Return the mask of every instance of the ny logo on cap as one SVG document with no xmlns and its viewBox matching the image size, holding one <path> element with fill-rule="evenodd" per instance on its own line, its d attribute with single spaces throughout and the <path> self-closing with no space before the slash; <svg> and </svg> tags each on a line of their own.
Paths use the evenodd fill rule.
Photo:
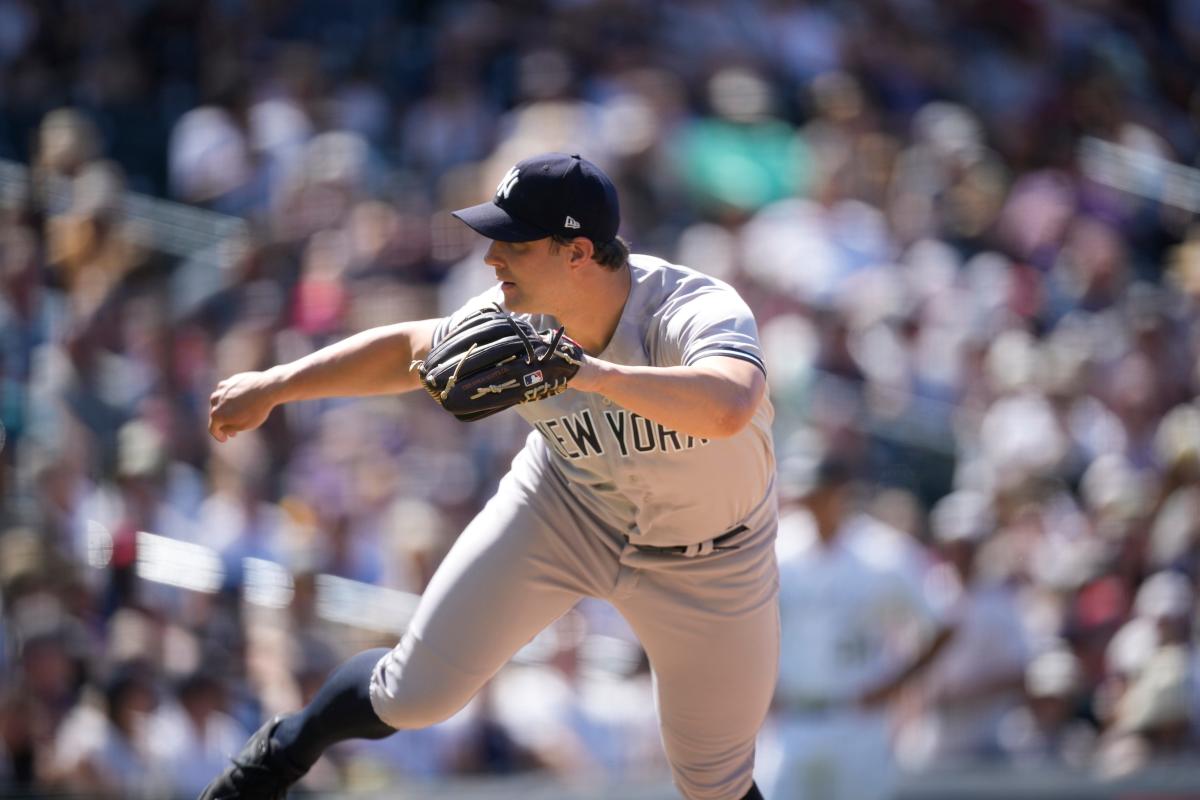
<svg viewBox="0 0 1200 800">
<path fill-rule="evenodd" d="M 518 180 L 519 172 L 518 167 L 512 167 L 504 176 L 497 188 L 496 195 L 507 199 Z"/>
</svg>

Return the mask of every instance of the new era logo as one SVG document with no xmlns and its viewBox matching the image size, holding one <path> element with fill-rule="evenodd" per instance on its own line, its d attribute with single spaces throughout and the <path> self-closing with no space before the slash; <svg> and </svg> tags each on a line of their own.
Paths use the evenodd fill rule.
<svg viewBox="0 0 1200 800">
<path fill-rule="evenodd" d="M 564 227 L 571 229 L 581 229 L 581 224 L 571 216 L 567 216 L 564 223 Z"/>
<path fill-rule="evenodd" d="M 542 371 L 538 370 L 527 374 L 523 378 L 525 387 L 529 387 L 541 383 L 544 379 Z"/>
</svg>

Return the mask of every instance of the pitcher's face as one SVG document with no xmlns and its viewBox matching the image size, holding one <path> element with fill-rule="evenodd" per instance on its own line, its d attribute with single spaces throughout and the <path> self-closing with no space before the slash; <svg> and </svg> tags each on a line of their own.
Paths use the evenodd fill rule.
<svg viewBox="0 0 1200 800">
<path fill-rule="evenodd" d="M 524 242 L 492 241 L 484 258 L 485 263 L 492 267 L 503 291 L 506 309 L 519 313 L 556 314 L 563 306 L 562 299 L 571 289 L 568 267 L 569 248 L 555 248 L 550 238 Z"/>
</svg>

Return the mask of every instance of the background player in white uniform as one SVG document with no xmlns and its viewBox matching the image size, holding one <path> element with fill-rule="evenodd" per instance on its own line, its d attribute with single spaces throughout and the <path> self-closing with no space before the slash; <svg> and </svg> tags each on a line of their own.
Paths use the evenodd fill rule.
<svg viewBox="0 0 1200 800">
<path fill-rule="evenodd" d="M 832 456 L 816 464 L 802 491 L 805 507 L 785 515 L 780 532 L 782 649 L 780 676 L 771 720 L 764 732 L 759 774 L 767 800 L 882 800 L 893 795 L 896 781 L 887 710 L 894 697 L 927 666 L 952 635 L 943 613 L 930 603 L 898 540 L 906 535 L 853 508 L 850 467 Z"/>
<path fill-rule="evenodd" d="M 581 157 L 550 154 L 521 161 L 504 177 L 493 200 L 455 214 L 493 241 L 485 258 L 501 284 L 448 318 L 376 328 L 265 373 L 241 373 L 220 383 L 213 395 L 209 432 L 219 440 L 261 424 L 274 405 L 295 399 L 405 391 L 420 385 L 409 363 L 424 356 L 460 316 L 492 301 L 529 318 L 537 328 L 561 324 L 589 355 L 567 392 L 517 408 L 535 428 L 491 500 L 462 534 L 430 582 L 408 631 L 394 650 L 365 651 L 338 668 L 304 710 L 268 722 L 205 794 L 206 798 L 281 796 L 333 742 L 352 737 L 382 737 L 396 729 L 426 726 L 454 714 L 528 639 L 587 595 L 608 600 L 630 621 L 651 661 L 665 749 L 679 790 L 691 800 L 731 800 L 761 797 L 752 782 L 755 735 L 767 710 L 778 670 L 778 610 L 774 540 L 777 521 L 769 404 L 753 315 L 731 287 L 692 270 L 629 252 L 617 235 L 619 212 L 615 189 L 603 173 Z"/>
</svg>

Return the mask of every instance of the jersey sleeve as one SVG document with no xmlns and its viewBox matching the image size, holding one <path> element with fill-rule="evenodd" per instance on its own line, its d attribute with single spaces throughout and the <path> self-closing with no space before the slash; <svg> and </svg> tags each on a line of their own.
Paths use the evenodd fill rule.
<svg viewBox="0 0 1200 800">
<path fill-rule="evenodd" d="M 690 366 L 709 356 L 722 356 L 740 359 L 752 363 L 765 373 L 765 366 L 756 323 L 750 309 L 733 288 L 715 281 L 692 287 L 684 287 L 664 308 L 658 329 L 660 351 L 663 356 L 662 362 Z"/>
</svg>

